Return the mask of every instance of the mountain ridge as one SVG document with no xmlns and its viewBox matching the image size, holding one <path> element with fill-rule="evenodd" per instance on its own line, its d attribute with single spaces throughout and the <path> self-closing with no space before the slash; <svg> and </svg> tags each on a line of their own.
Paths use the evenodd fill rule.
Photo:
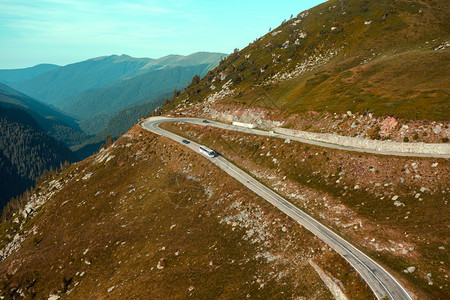
<svg viewBox="0 0 450 300">
<path fill-rule="evenodd" d="M 61 66 L 53 64 L 39 64 L 32 67 L 17 69 L 0 69 L 0 81 L 6 84 L 20 81 L 32 78 L 41 74 L 61 67 Z"/>
</svg>

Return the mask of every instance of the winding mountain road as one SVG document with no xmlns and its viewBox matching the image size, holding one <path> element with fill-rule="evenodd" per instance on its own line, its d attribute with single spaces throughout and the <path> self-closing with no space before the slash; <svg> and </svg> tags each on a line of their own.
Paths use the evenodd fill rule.
<svg viewBox="0 0 450 300">
<path fill-rule="evenodd" d="M 221 156 L 211 158 L 206 158 L 248 188 L 269 202 L 315 235 L 332 248 L 351 264 L 372 290 L 378 299 L 380 299 L 386 296 L 390 299 L 405 299 L 412 300 L 412 298 L 403 286 L 389 273 L 382 267 L 339 235 L 304 212 L 276 193 L 237 167 Z M 198 152 L 200 145 L 192 141 L 188 143 L 183 143 L 184 138 L 160 128 L 160 123 L 177 121 L 186 122 L 203 125 L 207 125 L 249 133 L 290 139 L 295 140 L 293 137 L 284 136 L 277 134 L 273 135 L 264 131 L 240 127 L 211 121 L 204 123 L 202 119 L 190 118 L 177 118 L 153 117 L 141 123 L 141 127 L 159 135 L 165 136 L 187 147 L 196 152 Z M 319 145 L 324 143 L 316 142 L 312 143 Z"/>
</svg>

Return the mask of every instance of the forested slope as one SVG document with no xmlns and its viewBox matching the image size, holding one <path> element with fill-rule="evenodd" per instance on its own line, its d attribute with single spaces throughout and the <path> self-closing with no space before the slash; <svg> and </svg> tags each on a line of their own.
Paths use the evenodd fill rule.
<svg viewBox="0 0 450 300">
<path fill-rule="evenodd" d="M 23 110 L 12 108 L 5 108 L 0 106 L 0 191 L 0 207 L 3 207 L 10 198 L 16 196 L 32 185 L 37 178 L 46 170 L 57 168 L 66 161 L 73 162 L 78 158 L 64 145 L 46 134 L 35 120 L 28 113 Z"/>
<path fill-rule="evenodd" d="M 81 130 L 76 122 L 73 118 L 68 116 L 45 104 L 29 97 L 19 92 L 4 84 L 0 83 L 0 106 L 20 109 L 25 111 L 30 114 L 33 118 L 46 133 L 68 146 L 76 145 L 82 143 L 87 137 Z"/>
</svg>

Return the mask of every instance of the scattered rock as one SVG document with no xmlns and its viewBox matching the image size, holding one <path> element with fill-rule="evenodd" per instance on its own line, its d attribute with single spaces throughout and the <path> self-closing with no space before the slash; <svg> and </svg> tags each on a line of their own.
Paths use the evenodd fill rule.
<svg viewBox="0 0 450 300">
<path fill-rule="evenodd" d="M 107 292 L 108 290 L 108 294 L 109 293 L 114 290 L 115 286 L 110 286 L 112 287 L 108 288 Z"/>
<path fill-rule="evenodd" d="M 86 180 L 90 178 L 95 174 L 93 173 L 89 173 L 87 174 L 81 178 L 83 179 L 81 180 Z"/>
<path fill-rule="evenodd" d="M 157 269 L 161 270 L 161 269 L 165 268 L 166 264 L 166 260 L 165 258 L 161 258 L 158 263 L 157 265 Z"/>
<path fill-rule="evenodd" d="M 399 197 L 400 196 L 396 195 L 392 197 L 392 201 L 393 199 L 394 201 L 398 199 Z"/>
<path fill-rule="evenodd" d="M 441 126 L 437 125 L 436 126 L 433 130 L 433 131 L 435 134 L 439 134 L 443 131 L 442 130 Z"/>
<path fill-rule="evenodd" d="M 382 122 L 380 129 L 380 136 L 385 137 L 387 137 L 394 129 L 398 124 L 398 120 L 394 117 L 386 117 Z"/>
<path fill-rule="evenodd" d="M 399 201 L 395 201 L 394 204 L 394 205 L 398 207 L 401 206 L 405 206 L 405 204 Z"/>
<path fill-rule="evenodd" d="M 412 273 L 417 269 L 413 266 L 411 266 L 406 269 L 408 271 L 406 272 Z"/>
</svg>

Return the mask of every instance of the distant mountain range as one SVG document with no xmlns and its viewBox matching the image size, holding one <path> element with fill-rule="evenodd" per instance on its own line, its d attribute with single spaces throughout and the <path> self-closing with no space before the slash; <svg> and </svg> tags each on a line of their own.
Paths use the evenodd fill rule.
<svg viewBox="0 0 450 300">
<path fill-rule="evenodd" d="M 10 86 L 45 103 L 60 107 L 70 101 L 66 98 L 74 99 L 77 94 L 90 89 L 114 85 L 121 80 L 131 78 L 154 70 L 201 65 L 208 64 L 210 69 L 216 66 L 222 57 L 226 57 L 226 54 L 216 53 L 197 53 L 187 56 L 171 55 L 157 59 L 143 58 L 135 58 L 125 55 L 119 56 L 115 55 L 95 58 L 61 67 L 41 74 L 35 77 L 26 80 L 11 82 Z"/>
<path fill-rule="evenodd" d="M 65 103 L 61 103 L 60 108 L 64 111 L 69 112 L 81 119 L 85 119 L 101 113 L 108 114 L 113 114 L 126 107 L 142 104 L 162 95 L 173 92 L 176 89 L 181 89 L 191 81 L 193 76 L 197 74 L 201 76 L 205 75 L 210 67 L 207 63 L 193 66 L 181 66 L 157 69 L 128 79 L 123 79 L 105 87 L 86 90 L 74 96 L 64 99 Z"/>
<path fill-rule="evenodd" d="M 183 89 L 191 80 L 194 75 L 202 76 L 217 65 L 227 54 L 217 53 L 198 52 L 187 56 L 175 55 L 169 55 L 158 59 L 144 58 L 135 58 L 125 55 L 114 55 L 95 58 L 61 67 L 53 65 L 41 65 L 31 68 L 15 70 L 0 70 L 0 80 L 8 82 L 11 87 L 42 102 L 51 105 L 77 119 L 82 130 L 89 135 L 94 135 L 102 130 L 110 118 L 123 109 L 153 101 L 172 94 L 175 89 Z M 8 74 L 17 74 L 9 79 Z"/>
</svg>

